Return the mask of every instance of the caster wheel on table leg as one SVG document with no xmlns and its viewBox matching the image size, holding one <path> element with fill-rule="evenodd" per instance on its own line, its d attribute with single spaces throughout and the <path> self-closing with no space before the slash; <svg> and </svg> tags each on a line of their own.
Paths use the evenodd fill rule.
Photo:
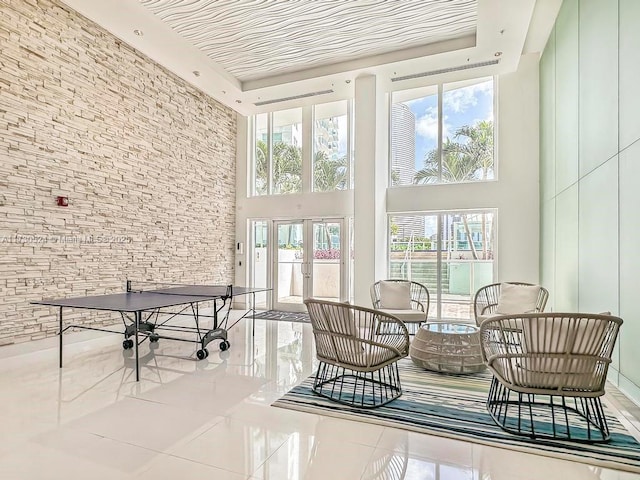
<svg viewBox="0 0 640 480">
<path fill-rule="evenodd" d="M 230 348 L 230 344 L 229 342 L 225 340 L 220 343 L 220 349 L 221 351 L 225 351 L 229 349 Z"/>
<path fill-rule="evenodd" d="M 151 335 L 150 334 L 149 339 L 151 343 L 155 343 L 159 341 L 159 336 L 157 335 Z"/>
<path fill-rule="evenodd" d="M 134 344 L 133 340 L 129 339 L 125 340 L 124 339 L 122 346 L 123 344 L 123 349 L 127 350 L 132 348 L 134 345 Z"/>
<path fill-rule="evenodd" d="M 201 349 L 196 352 L 196 355 L 199 360 L 206 358 L 206 349 Z"/>
</svg>

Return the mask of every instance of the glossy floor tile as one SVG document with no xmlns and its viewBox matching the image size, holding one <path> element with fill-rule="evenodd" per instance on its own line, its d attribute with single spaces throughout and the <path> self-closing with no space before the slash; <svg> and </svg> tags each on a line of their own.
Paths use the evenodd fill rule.
<svg viewBox="0 0 640 480">
<path fill-rule="evenodd" d="M 315 371 L 316 363 L 311 329 L 308 324 L 256 320 L 254 336 L 251 320 L 243 320 L 230 330 L 231 350 L 222 352 L 212 343 L 208 359 L 195 360 L 196 344 L 162 339 L 155 346 L 145 342 L 140 345 L 140 382 L 135 382 L 135 360 L 132 350 L 123 351 L 121 336 L 81 332 L 65 335 L 64 368 L 59 369 L 56 338 L 0 348 L 0 480 L 62 479 L 150 479 L 207 478 L 219 480 L 363 480 L 367 479 L 510 480 L 538 479 L 551 480 L 640 480 L 640 475 L 385 427 L 271 407 L 271 403 Z M 640 424 L 634 407 L 624 406 L 624 397 L 618 394 L 613 398 L 632 426 Z"/>
</svg>

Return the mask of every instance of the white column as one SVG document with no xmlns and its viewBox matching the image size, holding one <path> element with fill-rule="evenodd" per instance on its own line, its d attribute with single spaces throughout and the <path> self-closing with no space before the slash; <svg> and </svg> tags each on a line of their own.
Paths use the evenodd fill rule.
<svg viewBox="0 0 640 480">
<path fill-rule="evenodd" d="M 249 135 L 249 119 L 245 116 L 237 114 L 236 158 L 236 205 L 242 205 L 248 194 L 250 181 L 250 172 L 247 165 L 247 154 L 249 151 L 250 140 Z M 234 285 L 250 285 L 249 272 L 246 259 L 250 257 L 249 252 L 250 248 L 247 227 L 247 219 L 240 206 L 236 211 L 235 240 L 237 248 L 237 242 L 243 242 L 243 249 L 242 254 L 235 248 L 235 272 Z M 235 297 L 234 300 L 238 308 L 243 308 L 247 299 L 243 297 Z"/>
<path fill-rule="evenodd" d="M 388 106 L 385 93 L 374 75 L 362 75 L 355 80 L 355 127 L 354 238 L 355 263 L 354 274 L 354 302 L 358 305 L 371 306 L 369 288 L 373 282 L 386 277 L 387 264 L 386 213 L 386 191 L 388 179 Z"/>
</svg>

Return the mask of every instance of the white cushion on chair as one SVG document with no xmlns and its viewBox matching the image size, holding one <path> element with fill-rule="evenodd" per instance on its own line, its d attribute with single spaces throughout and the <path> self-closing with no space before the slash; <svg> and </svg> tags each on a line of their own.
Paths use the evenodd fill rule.
<svg viewBox="0 0 640 480">
<path fill-rule="evenodd" d="M 411 310 L 411 294 L 410 290 L 411 286 L 410 282 L 380 281 L 380 309 Z"/>
<path fill-rule="evenodd" d="M 426 315 L 424 311 L 413 309 L 379 309 L 383 312 L 394 316 L 406 323 L 418 323 L 426 321 Z"/>
<path fill-rule="evenodd" d="M 522 346 L 524 353 L 539 353 L 583 355 L 597 355 L 601 347 L 608 323 L 602 320 L 590 318 L 576 319 L 546 318 L 542 314 L 540 318 L 527 319 L 523 324 L 524 342 Z M 573 343 L 569 349 L 569 342 Z"/>
<path fill-rule="evenodd" d="M 531 286 L 527 285 L 519 285 L 504 283 L 501 286 L 501 291 L 495 313 L 509 315 L 507 314 L 527 313 L 535 311 L 540 290 L 540 287 L 536 285 Z"/>
</svg>

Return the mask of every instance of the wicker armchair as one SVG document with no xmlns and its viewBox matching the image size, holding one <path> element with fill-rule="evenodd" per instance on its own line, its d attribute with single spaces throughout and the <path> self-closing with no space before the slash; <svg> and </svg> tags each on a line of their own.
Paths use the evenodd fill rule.
<svg viewBox="0 0 640 480">
<path fill-rule="evenodd" d="M 478 326 L 487 318 L 501 314 L 525 313 L 526 311 L 518 312 L 507 311 L 505 312 L 498 312 L 498 308 L 502 290 L 502 283 L 494 283 L 480 288 L 476 293 L 474 299 L 473 308 L 475 321 Z M 505 282 L 506 284 L 529 287 L 539 287 L 537 299 L 534 307 L 531 312 L 526 313 L 539 312 L 543 312 L 547 302 L 549 294 L 548 290 L 543 287 L 534 285 L 529 283 L 519 282 Z"/>
<path fill-rule="evenodd" d="M 428 289 L 424 285 L 417 282 L 400 279 L 390 279 L 375 282 L 370 288 L 370 292 L 373 308 L 391 315 L 400 319 L 406 324 L 410 334 L 414 335 L 421 324 L 426 323 L 430 304 L 430 295 Z M 406 299 L 402 300 L 403 288 Z"/>
<path fill-rule="evenodd" d="M 488 411 L 499 426 L 509 432 L 534 438 L 550 438 L 592 443 L 608 441 L 609 437 L 608 426 L 601 402 L 612 351 L 623 319 L 611 315 L 574 313 L 530 313 L 524 314 L 497 316 L 484 320 L 480 326 L 482 356 L 493 376 L 487 403 Z"/>
<path fill-rule="evenodd" d="M 408 332 L 402 321 L 392 316 L 372 309 L 341 303 L 306 298 L 305 303 L 309 313 L 315 340 L 317 357 L 320 363 L 314 379 L 313 392 L 344 404 L 366 408 L 374 408 L 383 405 L 400 396 L 402 392 L 396 361 L 408 355 L 409 341 Z M 378 334 L 382 322 L 395 323 L 395 333 Z"/>
</svg>

